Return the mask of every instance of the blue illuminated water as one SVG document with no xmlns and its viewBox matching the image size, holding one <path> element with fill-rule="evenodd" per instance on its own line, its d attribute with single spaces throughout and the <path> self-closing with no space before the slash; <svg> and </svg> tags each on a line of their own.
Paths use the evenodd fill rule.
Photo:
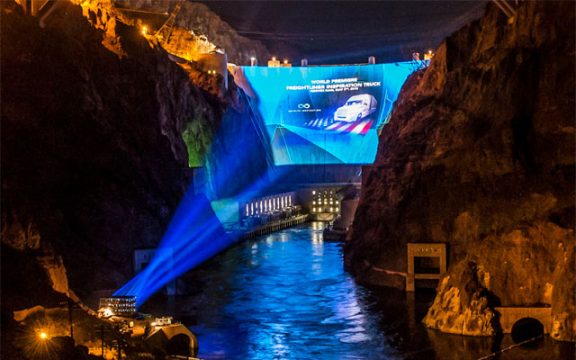
<svg viewBox="0 0 576 360">
<path fill-rule="evenodd" d="M 341 244 L 322 241 L 322 224 L 316 223 L 282 231 L 253 240 L 240 243 L 214 258 L 181 279 L 182 284 L 192 295 L 180 297 L 172 304 L 176 309 L 175 315 L 180 317 L 197 336 L 200 344 L 199 357 L 203 359 L 462 359 L 476 359 L 511 343 L 508 337 L 501 339 L 467 337 L 443 334 L 426 329 L 420 322 L 433 296 L 431 292 L 418 292 L 416 298 L 394 289 L 370 289 L 359 285 L 343 270 Z M 501 355 L 500 359 L 562 359 L 574 349 L 547 340 L 535 349 L 516 349 Z"/>
</svg>

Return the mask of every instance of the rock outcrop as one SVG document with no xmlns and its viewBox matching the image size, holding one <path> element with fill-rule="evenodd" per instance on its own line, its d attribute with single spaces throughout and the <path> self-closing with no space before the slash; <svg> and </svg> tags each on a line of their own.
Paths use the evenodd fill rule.
<svg viewBox="0 0 576 360">
<path fill-rule="evenodd" d="M 364 172 L 362 196 L 345 250 L 345 264 L 359 281 L 403 288 L 406 268 L 406 244 L 410 242 L 447 242 L 449 247 L 449 270 L 439 285 L 436 299 L 424 321 L 430 327 L 458 334 L 488 335 L 497 331 L 492 306 L 551 306 L 555 329 L 551 335 L 558 340 L 574 340 L 576 335 L 574 231 L 575 180 L 574 73 L 574 2 L 521 2 L 515 22 L 510 23 L 494 4 L 490 4 L 484 17 L 457 32 L 442 43 L 429 67 L 409 78 L 396 104 L 389 124 L 382 131 L 376 162 Z"/>
<path fill-rule="evenodd" d="M 227 23 L 224 21 L 205 4 L 191 1 L 184 1 L 175 22 L 176 25 L 199 36 L 204 36 L 211 43 L 225 51 L 230 62 L 240 65 L 250 64 L 251 57 L 257 58 L 260 63 L 264 63 L 269 57 L 269 52 L 261 42 L 249 39 L 241 35 Z M 124 8 L 171 13 L 179 2 L 172 0 L 117 0 L 113 3 L 120 8 Z"/>
</svg>

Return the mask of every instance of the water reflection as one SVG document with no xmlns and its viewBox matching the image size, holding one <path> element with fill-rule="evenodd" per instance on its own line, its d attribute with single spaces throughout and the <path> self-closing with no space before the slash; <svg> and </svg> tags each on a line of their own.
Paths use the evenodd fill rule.
<svg viewBox="0 0 576 360">
<path fill-rule="evenodd" d="M 434 293 L 418 293 L 407 298 L 403 291 L 388 289 L 368 289 L 358 285 L 343 271 L 340 244 L 322 241 L 322 224 L 314 224 L 286 230 L 235 246 L 188 275 L 184 280 L 193 296 L 178 299 L 179 318 L 189 314 L 187 322 L 199 338 L 200 350 L 199 356 L 203 359 L 465 359 L 476 359 L 489 353 L 494 344 L 492 338 L 477 338 L 446 335 L 425 329 L 420 322 Z M 499 358 L 504 359 L 523 358 L 508 354 Z M 553 344 L 554 352 L 566 353 Z M 525 358 L 533 356 L 534 352 L 521 354 Z"/>
<path fill-rule="evenodd" d="M 200 357 L 207 359 L 366 359 L 376 354 L 386 358 L 394 358 L 394 349 L 387 343 L 387 339 L 378 329 L 378 316 L 366 315 L 366 290 L 358 287 L 342 268 L 342 256 L 339 244 L 322 242 L 322 223 L 313 223 L 312 226 L 287 230 L 266 236 L 259 240 L 243 243 L 213 260 L 220 271 L 202 272 L 202 282 L 212 288 L 220 284 L 226 291 L 218 292 L 213 289 L 199 294 L 202 307 L 217 307 L 218 316 L 209 318 L 200 314 L 194 315 L 197 325 L 190 326 L 198 335 L 200 343 Z M 218 299 L 210 298 L 218 294 Z"/>
</svg>

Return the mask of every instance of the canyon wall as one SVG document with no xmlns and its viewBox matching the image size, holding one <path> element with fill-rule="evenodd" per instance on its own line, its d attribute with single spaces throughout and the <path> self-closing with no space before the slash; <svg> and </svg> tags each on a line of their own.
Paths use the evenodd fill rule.
<svg viewBox="0 0 576 360">
<path fill-rule="evenodd" d="M 147 40 L 133 22 L 117 14 L 107 1 L 88 1 L 81 6 L 62 1 L 46 19 L 28 16 L 14 2 L 2 2 L 2 275 L 5 283 L 45 281 L 55 292 L 76 298 L 72 289 L 84 300 L 96 290 L 116 290 L 133 275 L 132 252 L 135 248 L 154 247 L 158 244 L 181 198 L 193 181 L 188 159 L 200 164 L 207 153 L 230 157 L 239 150 L 212 139 L 219 133 L 233 133 L 242 129 L 246 136 L 244 150 L 253 149 L 251 165 L 234 181 L 234 186 L 242 187 L 259 177 L 267 166 L 255 133 L 250 127 L 250 109 L 240 91 L 231 80 L 228 90 L 220 98 L 212 92 L 211 82 L 223 80 L 197 71 L 192 74 L 170 60 L 165 51 Z M 22 301 L 3 301 L 2 305 L 12 310 L 42 304 L 14 287 L 14 294 L 3 292 L 3 299 L 26 299 Z M 26 273 L 13 273 L 23 262 L 44 270 L 47 276 L 28 280 Z M 203 78 L 199 87 L 192 81 Z M 211 155 L 212 163 L 219 160 Z"/>
<path fill-rule="evenodd" d="M 574 2 L 521 2 L 515 21 L 509 22 L 494 4 L 490 4 L 484 17 L 458 31 L 440 45 L 430 66 L 409 78 L 396 102 L 390 122 L 382 130 L 376 162 L 364 171 L 361 199 L 345 249 L 345 265 L 360 282 L 404 288 L 407 268 L 406 244 L 413 242 L 441 242 L 449 244 L 449 268 L 438 288 L 436 299 L 424 321 L 430 327 L 453 333 L 487 336 L 499 330 L 493 306 L 547 306 L 552 307 L 554 339 L 574 340 L 576 329 L 574 294 L 575 136 L 574 113 Z"/>
<path fill-rule="evenodd" d="M 109 295 L 133 276 L 133 249 L 157 247 L 185 191 L 193 184 L 193 171 L 190 167 L 204 164 L 206 155 L 215 174 L 230 164 L 219 164 L 220 158 L 231 158 L 241 149 L 250 154 L 250 163 L 225 191 L 232 193 L 253 182 L 266 170 L 265 152 L 253 127 L 251 111 L 241 89 L 237 88 L 229 74 L 209 74 L 192 63 L 175 64 L 157 43 L 142 35 L 137 19 L 129 18 L 115 10 L 111 1 L 58 1 L 48 16 L 31 17 L 12 1 L 1 1 L 1 67 L 2 169 L 1 218 L 2 334 L 2 356 L 24 358 L 21 338 L 26 331 L 15 322 L 14 313 L 43 315 L 45 309 L 59 309 L 70 300 L 88 314 L 92 311 L 84 305 L 97 306 L 97 295 Z M 69 335 L 66 326 L 51 335 Z M 229 137 L 238 137 L 235 148 L 227 143 Z M 223 88 L 224 76 L 230 77 L 228 89 Z M 35 325 L 21 318 L 19 325 Z M 82 327 L 89 322 L 75 325 L 82 334 Z"/>
<path fill-rule="evenodd" d="M 2 34 L 2 205 L 3 245 L 23 249 L 22 240 L 28 238 L 33 250 L 61 255 L 68 274 L 70 286 L 84 296 L 92 289 L 116 289 L 132 273 L 131 250 L 136 247 L 154 246 L 161 236 L 182 195 L 191 182 L 187 151 L 180 132 L 191 119 L 208 123 L 212 121 L 211 108 L 200 91 L 189 82 L 186 74 L 159 49 L 152 49 L 136 29 L 118 22 L 107 33 L 94 29 L 82 15 L 82 8 L 69 3 L 55 11 L 44 29 L 38 27 L 38 19 L 22 15 L 20 10 L 5 3 L 3 9 Z M 103 39 L 115 35 L 115 44 L 125 55 L 120 56 L 103 45 Z"/>
</svg>

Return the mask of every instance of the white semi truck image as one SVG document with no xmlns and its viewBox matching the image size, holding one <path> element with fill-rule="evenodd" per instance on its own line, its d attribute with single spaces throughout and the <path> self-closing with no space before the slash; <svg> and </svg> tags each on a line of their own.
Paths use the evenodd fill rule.
<svg viewBox="0 0 576 360">
<path fill-rule="evenodd" d="M 377 107 L 377 102 L 373 95 L 367 94 L 359 94 L 351 97 L 347 100 L 345 104 L 337 109 L 334 114 L 334 121 L 354 122 L 363 118 L 371 114 L 376 111 Z"/>
</svg>

